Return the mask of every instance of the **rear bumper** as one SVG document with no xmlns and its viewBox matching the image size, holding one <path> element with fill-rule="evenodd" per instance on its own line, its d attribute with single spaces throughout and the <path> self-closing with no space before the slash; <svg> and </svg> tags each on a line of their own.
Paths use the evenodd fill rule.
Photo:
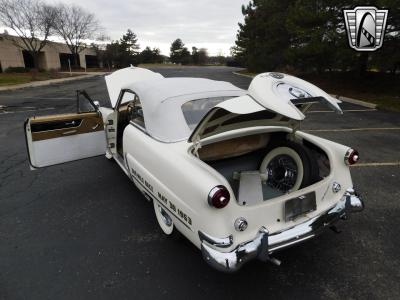
<svg viewBox="0 0 400 300">
<path fill-rule="evenodd" d="M 363 211 L 364 204 L 361 198 L 355 193 L 353 189 L 348 189 L 341 199 L 335 206 L 319 215 L 303 223 L 281 232 L 270 234 L 265 227 L 261 227 L 255 238 L 252 240 L 241 244 L 235 249 L 230 252 L 223 252 L 217 248 L 226 248 L 233 244 L 233 240 L 231 236 L 225 239 L 214 239 L 199 231 L 199 236 L 202 242 L 201 247 L 202 254 L 207 263 L 217 270 L 227 272 L 233 272 L 238 270 L 247 262 L 253 259 L 258 259 L 262 261 L 267 261 L 271 259 L 269 255 L 274 252 L 291 246 L 315 237 L 331 226 L 340 219 L 345 218 L 348 213 Z"/>
</svg>

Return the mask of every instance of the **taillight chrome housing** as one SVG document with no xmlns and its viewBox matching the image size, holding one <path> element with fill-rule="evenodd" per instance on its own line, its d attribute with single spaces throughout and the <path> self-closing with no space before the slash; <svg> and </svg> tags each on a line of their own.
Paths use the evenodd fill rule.
<svg viewBox="0 0 400 300">
<path fill-rule="evenodd" d="M 208 204 L 211 206 L 219 209 L 223 208 L 229 203 L 230 199 L 230 194 L 226 187 L 221 185 L 219 185 L 211 189 L 211 190 L 208 196 Z"/>
<path fill-rule="evenodd" d="M 353 149 L 349 149 L 346 153 L 344 160 L 347 165 L 353 165 L 358 162 L 360 158 L 359 155 L 358 151 Z"/>
</svg>

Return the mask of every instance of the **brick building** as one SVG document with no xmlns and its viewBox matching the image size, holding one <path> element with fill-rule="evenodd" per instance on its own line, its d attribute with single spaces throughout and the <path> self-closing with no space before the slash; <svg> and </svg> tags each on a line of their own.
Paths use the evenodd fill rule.
<svg viewBox="0 0 400 300">
<path fill-rule="evenodd" d="M 18 37 L 4 34 L 0 34 L 0 71 L 4 72 L 8 67 L 20 67 L 33 68 L 33 61 L 32 57 L 28 51 L 23 50 L 15 45 L 15 43 L 22 44 L 22 40 Z M 72 55 L 66 44 L 53 42 L 48 42 L 39 55 L 39 68 L 44 70 L 57 69 L 68 69 L 68 60 L 73 61 Z M 95 50 L 86 47 L 79 55 L 79 62 L 81 67 L 84 68 L 99 67 L 97 56 Z"/>
</svg>

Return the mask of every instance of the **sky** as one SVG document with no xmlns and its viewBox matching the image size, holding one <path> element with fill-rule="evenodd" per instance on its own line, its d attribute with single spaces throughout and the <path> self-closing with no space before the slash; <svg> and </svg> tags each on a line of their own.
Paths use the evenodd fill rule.
<svg viewBox="0 0 400 300">
<path fill-rule="evenodd" d="M 114 40 L 119 39 L 129 28 L 137 34 L 139 43 L 142 49 L 147 46 L 160 48 L 162 54 L 169 55 L 169 49 L 173 40 L 180 37 L 190 51 L 192 46 L 207 48 L 210 55 L 220 54 L 229 55 L 229 48 L 234 45 L 238 25 L 243 19 L 241 12 L 241 4 L 247 4 L 250 0 L 198 0 L 194 1 L 186 0 L 63 0 L 47 0 L 46 2 L 53 4 L 61 2 L 76 4 L 95 14 L 104 29 L 107 36 Z"/>
</svg>

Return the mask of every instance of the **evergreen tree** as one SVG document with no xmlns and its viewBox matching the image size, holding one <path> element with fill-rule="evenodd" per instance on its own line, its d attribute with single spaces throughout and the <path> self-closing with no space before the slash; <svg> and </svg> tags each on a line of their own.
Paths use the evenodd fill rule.
<svg viewBox="0 0 400 300">
<path fill-rule="evenodd" d="M 152 49 L 149 47 L 147 47 L 141 52 L 140 57 L 141 63 L 161 63 L 163 62 L 163 58 L 160 53 L 160 50 L 157 48 Z"/>
<path fill-rule="evenodd" d="M 328 70 L 356 71 L 361 75 L 365 75 L 367 70 L 373 66 L 381 70 L 389 70 L 394 74 L 400 67 L 400 15 L 400 7 L 397 0 L 357 0 L 350 3 L 343 0 L 299 0 L 293 1 L 281 0 L 253 0 L 246 6 L 241 7 L 245 22 L 240 23 L 235 47 L 232 49 L 232 53 L 239 62 L 250 70 L 256 72 L 276 70 L 282 68 L 293 67 L 297 70 L 322 72 Z M 376 52 L 359 52 L 349 48 L 347 35 L 344 22 L 343 9 L 350 9 L 362 5 L 376 6 L 381 9 L 389 9 L 385 38 L 383 47 Z"/>
<path fill-rule="evenodd" d="M 120 44 L 124 46 L 131 55 L 137 55 L 139 52 L 140 47 L 138 43 L 137 44 L 138 40 L 136 35 L 132 30 L 128 29 L 126 34 L 124 34 L 120 40 Z"/>
<path fill-rule="evenodd" d="M 285 21 L 287 17 L 288 11 L 291 1 L 287 0 L 251 0 L 247 6 L 242 6 L 242 13 L 244 16 L 244 23 L 239 23 L 239 29 L 237 35 L 236 45 L 232 52 L 240 62 L 247 66 L 249 70 L 258 72 L 268 70 L 273 70 L 285 65 L 285 51 L 289 46 L 290 41 L 288 32 L 285 26 Z"/>
<path fill-rule="evenodd" d="M 297 0 L 289 9 L 285 25 L 290 36 L 290 46 L 286 51 L 288 63 L 301 71 L 314 71 L 321 72 L 331 68 L 335 64 L 337 49 L 340 47 L 349 50 L 346 44 L 347 38 L 344 32 L 344 28 L 340 28 L 340 23 L 343 19 L 341 7 L 337 7 L 338 1 Z M 347 55 L 352 55 L 352 51 L 347 51 Z"/>
<path fill-rule="evenodd" d="M 137 42 L 137 38 L 135 34 L 128 28 L 126 35 L 125 33 L 119 41 L 113 41 L 109 44 L 106 45 L 104 57 L 105 57 L 106 65 L 110 68 L 122 68 L 127 67 L 130 65 L 137 65 L 140 63 L 139 46 Z"/>
<path fill-rule="evenodd" d="M 191 57 L 190 53 L 186 47 L 184 47 L 184 44 L 181 39 L 177 38 L 174 42 L 172 42 L 170 49 L 170 58 L 171 62 L 181 64 L 187 64 L 191 63 Z"/>
</svg>

